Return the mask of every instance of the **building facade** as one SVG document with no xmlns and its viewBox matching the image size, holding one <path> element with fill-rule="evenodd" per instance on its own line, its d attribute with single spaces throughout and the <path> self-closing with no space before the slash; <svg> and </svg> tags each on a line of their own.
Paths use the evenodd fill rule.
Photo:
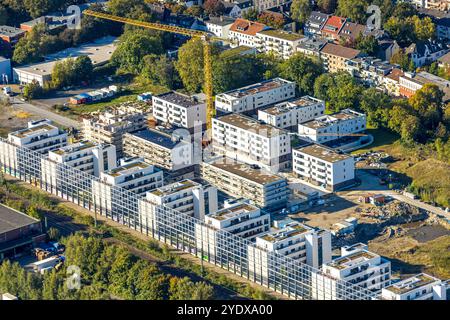
<svg viewBox="0 0 450 320">
<path fill-rule="evenodd" d="M 194 172 L 197 161 L 194 158 L 193 152 L 194 148 L 189 138 L 184 138 L 174 134 L 170 135 L 161 131 L 150 129 L 146 129 L 131 133 L 126 133 L 123 138 L 124 152 L 125 156 L 133 157 L 142 156 L 146 162 L 151 163 L 163 169 L 166 182 L 174 182 L 181 179 L 190 179 L 194 177 Z"/>
<path fill-rule="evenodd" d="M 295 95 L 295 83 L 290 81 L 279 78 L 275 78 L 223 93 L 217 95 L 215 99 L 215 105 L 217 110 L 224 112 L 238 112 L 255 111 L 260 108 L 286 100 L 293 98 Z"/>
<path fill-rule="evenodd" d="M 261 171 L 263 170 L 253 168 L 246 164 L 237 162 L 231 159 L 222 158 L 209 162 L 203 162 L 201 166 L 201 177 L 205 180 L 214 185 L 222 191 L 234 197 L 250 199 L 251 203 L 261 208 L 275 209 L 285 207 L 289 196 L 289 191 L 286 179 L 280 176 Z"/>
<path fill-rule="evenodd" d="M 25 147 L 29 149 L 42 154 L 46 154 L 50 151 L 63 147 L 67 145 L 67 133 L 52 124 L 52 120 L 44 119 L 42 120 L 32 121 L 28 122 L 28 127 L 8 134 L 8 141 L 17 146 L 21 147 Z"/>
<path fill-rule="evenodd" d="M 300 178 L 306 181 L 323 187 L 329 190 L 334 191 L 343 187 L 353 184 L 355 177 L 355 164 L 353 156 L 338 153 L 331 149 L 326 148 L 322 146 L 314 144 L 309 146 L 299 148 L 293 150 L 293 172 Z"/>
<path fill-rule="evenodd" d="M 123 136 L 125 133 L 129 133 L 144 129 L 146 126 L 146 118 L 143 111 L 131 106 L 122 106 L 115 109 L 111 109 L 104 112 L 95 117 L 88 118 L 83 119 L 83 138 L 86 140 L 97 143 L 111 144 L 115 146 L 118 157 L 123 156 Z"/>
<path fill-rule="evenodd" d="M 212 147 L 214 152 L 239 161 L 260 166 L 268 171 L 277 172 L 290 166 L 290 156 L 291 150 L 290 137 L 286 131 L 269 125 L 263 124 L 252 118 L 239 114 L 229 114 L 212 120 Z"/>
<path fill-rule="evenodd" d="M 327 231 L 319 229 L 315 229 L 290 219 L 273 222 L 274 226 L 267 234 L 256 237 L 256 246 L 248 246 L 248 258 L 256 268 L 252 271 L 256 273 L 263 283 L 270 286 L 270 269 L 277 269 L 277 259 L 274 258 L 275 255 L 285 257 L 311 266 L 317 268 L 324 263 L 331 262 L 331 234 Z"/>
<path fill-rule="evenodd" d="M 204 219 L 205 215 L 211 214 L 217 211 L 218 205 L 217 194 L 217 190 L 214 186 L 200 184 L 191 180 L 186 179 L 171 184 L 162 186 L 147 192 L 146 197 L 146 201 L 156 206 L 162 206 L 170 208 L 187 215 L 194 217 L 200 220 Z"/>
<path fill-rule="evenodd" d="M 200 128 L 206 125 L 206 103 L 196 96 L 189 96 L 173 91 L 152 97 L 153 111 L 153 117 L 159 122 L 163 124 L 169 124 L 174 126 L 188 129 L 192 131 L 195 126 L 200 126 Z"/>
<path fill-rule="evenodd" d="M 256 34 L 257 39 L 256 43 L 257 45 L 258 51 L 265 53 L 274 53 L 278 56 L 284 59 L 287 59 L 293 55 L 296 51 L 298 44 L 302 41 L 303 37 L 299 34 L 291 32 L 279 30 L 263 30 Z"/>
<path fill-rule="evenodd" d="M 423 273 L 421 273 L 393 283 L 390 285 L 382 289 L 382 299 L 387 300 L 447 300 L 447 292 L 445 284 L 440 279 Z"/>
<path fill-rule="evenodd" d="M 323 115 L 325 111 L 325 102 L 310 96 L 304 96 L 300 98 L 296 98 L 276 104 L 274 106 L 258 110 L 258 120 L 278 128 L 289 130 L 298 130 L 298 124 L 313 120 L 314 119 Z"/>
<path fill-rule="evenodd" d="M 300 137 L 313 142 L 319 143 L 323 143 L 344 137 L 350 134 L 354 134 L 366 130 L 366 115 L 350 109 L 345 109 L 335 114 L 320 116 L 313 120 L 298 125 L 298 133 Z"/>
</svg>

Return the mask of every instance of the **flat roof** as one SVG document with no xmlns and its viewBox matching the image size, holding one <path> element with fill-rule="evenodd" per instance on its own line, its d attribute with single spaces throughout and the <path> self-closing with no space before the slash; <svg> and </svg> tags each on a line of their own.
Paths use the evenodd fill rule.
<svg viewBox="0 0 450 320">
<path fill-rule="evenodd" d="M 59 155 L 68 154 L 75 152 L 76 152 L 91 148 L 96 146 L 96 144 L 92 142 L 85 140 L 79 142 L 62 147 L 52 151 L 50 151 Z"/>
<path fill-rule="evenodd" d="M 151 143 L 156 144 L 167 149 L 172 149 L 176 147 L 180 142 L 183 143 L 183 141 L 178 141 L 172 138 L 169 134 L 159 131 L 148 128 L 146 129 L 131 133 L 127 133 L 127 135 L 133 136 L 142 139 Z"/>
<path fill-rule="evenodd" d="M 309 96 L 304 96 L 302 97 L 293 99 L 275 104 L 276 105 L 260 110 L 263 112 L 265 112 L 272 115 L 279 115 L 288 112 L 293 109 L 298 109 L 311 106 L 320 103 L 324 102 L 323 101 L 313 98 Z"/>
<path fill-rule="evenodd" d="M 44 124 L 37 125 L 30 128 L 26 128 L 13 132 L 10 133 L 10 135 L 15 136 L 19 138 L 25 138 L 25 137 L 33 135 L 47 132 L 54 129 L 57 129 L 57 127 L 47 123 L 42 123 Z"/>
<path fill-rule="evenodd" d="M 40 221 L 25 214 L 1 204 L 0 205 L 0 234 L 2 234 L 14 230 L 34 224 Z"/>
<path fill-rule="evenodd" d="M 287 224 L 284 228 L 279 228 L 273 227 L 270 232 L 261 237 L 263 240 L 274 243 L 285 240 L 285 239 L 309 232 L 314 229 L 309 227 L 298 222 L 294 222 Z"/>
<path fill-rule="evenodd" d="M 5 25 L 1 25 L 3 26 L 0 26 L 0 34 L 1 36 L 5 36 L 12 37 L 20 35 L 25 33 L 26 31 L 19 28 L 14 27 Z"/>
<path fill-rule="evenodd" d="M 186 95 L 175 91 L 171 91 L 169 92 L 154 96 L 156 98 L 181 106 L 186 108 L 196 106 L 204 103 L 205 102 L 199 100 L 196 96 L 192 96 Z"/>
<path fill-rule="evenodd" d="M 298 151 L 322 160 L 328 162 L 332 163 L 342 161 L 350 158 L 354 158 L 350 155 L 346 154 L 341 154 L 331 149 L 322 146 L 317 144 L 313 144 L 308 146 L 295 149 L 294 150 Z"/>
<path fill-rule="evenodd" d="M 316 118 L 315 119 L 301 124 L 303 126 L 314 129 L 327 127 L 331 124 L 330 123 L 358 118 L 359 117 L 364 116 L 364 114 L 354 111 L 350 109 L 345 109 L 333 114 L 328 115 L 324 115 Z"/>
<path fill-rule="evenodd" d="M 174 193 L 194 187 L 199 186 L 200 184 L 191 180 L 187 179 L 180 181 L 160 187 L 150 191 L 148 192 L 157 196 L 167 196 Z"/>
<path fill-rule="evenodd" d="M 225 220 L 230 219 L 243 213 L 254 211 L 259 209 L 259 208 L 253 205 L 242 202 L 235 205 L 229 207 L 221 209 L 213 213 L 208 215 L 208 217 L 213 218 L 219 220 Z"/>
<path fill-rule="evenodd" d="M 269 173 L 260 169 L 253 169 L 249 164 L 241 163 L 229 158 L 222 158 L 213 162 L 205 163 L 214 167 L 221 170 L 226 171 L 232 174 L 257 183 L 263 185 L 273 183 L 279 181 L 286 180 L 284 177 Z"/>
<path fill-rule="evenodd" d="M 258 121 L 250 117 L 240 114 L 235 113 L 231 113 L 220 117 L 215 119 L 217 120 L 242 129 L 252 131 L 260 135 L 267 137 L 280 136 L 278 135 L 286 134 L 286 131 Z"/>
<path fill-rule="evenodd" d="M 268 30 L 264 30 L 257 33 L 260 34 L 266 35 L 272 37 L 278 38 L 289 41 L 296 41 L 301 39 L 305 37 L 297 33 L 285 31 L 283 30 L 276 30 L 270 29 Z"/>
<path fill-rule="evenodd" d="M 250 95 L 254 95 L 258 93 L 272 90 L 283 86 L 287 84 L 293 82 L 280 78 L 274 78 L 254 84 L 236 89 L 228 91 L 224 93 L 217 95 L 219 96 L 224 95 L 228 95 L 237 98 L 241 98 Z"/>
<path fill-rule="evenodd" d="M 151 166 L 153 166 L 141 160 L 138 161 L 135 161 L 118 167 L 105 172 L 105 174 L 110 175 L 116 177 L 121 175 L 124 174 L 145 169 Z M 155 171 L 160 170 L 155 167 L 154 168 Z"/>
<path fill-rule="evenodd" d="M 333 267 L 334 267 L 341 270 L 353 267 L 357 264 L 358 264 L 380 256 L 376 254 L 365 250 L 360 250 L 342 257 L 340 257 L 327 264 L 328 266 Z"/>
<path fill-rule="evenodd" d="M 426 274 L 422 273 L 417 275 L 412 276 L 395 283 L 391 284 L 384 289 L 392 292 L 396 294 L 404 294 L 421 287 L 441 280 Z"/>
<path fill-rule="evenodd" d="M 59 52 L 46 56 L 44 62 L 32 64 L 21 67 L 14 68 L 14 70 L 44 76 L 51 75 L 53 69 L 56 62 L 69 58 L 75 58 L 79 56 L 88 56 L 94 65 L 102 64 L 110 60 L 111 57 L 116 48 L 115 41 L 116 43 L 116 37 L 108 36 L 77 47 L 68 48 Z"/>
</svg>

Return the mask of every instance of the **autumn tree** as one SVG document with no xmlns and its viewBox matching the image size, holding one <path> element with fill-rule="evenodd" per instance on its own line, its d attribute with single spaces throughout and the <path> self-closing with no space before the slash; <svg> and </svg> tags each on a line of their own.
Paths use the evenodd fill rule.
<svg viewBox="0 0 450 320">
<path fill-rule="evenodd" d="M 310 0 L 293 0 L 291 6 L 290 11 L 292 19 L 302 24 L 304 24 L 309 17 L 312 11 L 311 4 Z"/>
<path fill-rule="evenodd" d="M 225 7 L 223 3 L 219 0 L 206 0 L 203 6 L 203 7 L 205 11 L 208 15 L 216 16 L 220 16 L 224 14 L 225 10 Z"/>
</svg>

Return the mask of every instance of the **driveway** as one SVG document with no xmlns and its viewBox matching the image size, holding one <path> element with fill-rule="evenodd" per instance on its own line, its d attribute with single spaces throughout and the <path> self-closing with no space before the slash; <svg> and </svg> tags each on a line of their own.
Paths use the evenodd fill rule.
<svg viewBox="0 0 450 320">
<path fill-rule="evenodd" d="M 49 119 L 65 127 L 73 127 L 78 129 L 82 129 L 82 123 L 55 113 L 45 108 L 36 106 L 26 102 L 20 100 L 15 97 L 11 98 L 12 107 L 20 108 L 27 112 Z"/>
</svg>

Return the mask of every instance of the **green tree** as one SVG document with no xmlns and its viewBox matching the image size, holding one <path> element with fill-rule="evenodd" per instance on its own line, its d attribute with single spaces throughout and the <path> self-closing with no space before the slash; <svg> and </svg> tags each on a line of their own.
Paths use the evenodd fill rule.
<svg viewBox="0 0 450 320">
<path fill-rule="evenodd" d="M 259 13 L 258 10 L 252 7 L 253 8 L 247 9 L 249 10 L 244 11 L 243 16 L 243 18 L 252 21 L 256 21 L 258 18 Z"/>
<path fill-rule="evenodd" d="M 328 13 L 330 14 L 335 12 L 337 5 L 337 0 L 318 0 L 317 3 L 318 8 L 319 6 L 319 11 L 326 13 Z"/>
<path fill-rule="evenodd" d="M 144 57 L 143 61 L 143 65 L 141 75 L 145 79 L 150 80 L 151 83 L 164 86 L 170 89 L 174 89 L 179 86 L 180 81 L 179 76 L 176 69 L 173 61 L 165 55 L 158 56 L 153 54 L 151 54 Z"/>
<path fill-rule="evenodd" d="M 362 92 L 360 103 L 360 108 L 367 116 L 367 121 L 370 126 L 376 128 L 382 127 L 386 127 L 389 119 L 389 112 L 392 106 L 392 102 L 390 96 L 380 91 L 375 88 L 370 88 Z"/>
<path fill-rule="evenodd" d="M 436 33 L 436 29 L 435 25 L 431 19 L 430 17 L 419 18 L 418 16 L 413 16 L 410 23 L 414 25 L 414 29 L 415 37 L 418 40 L 425 41 L 429 39 L 433 39 L 434 38 Z"/>
<path fill-rule="evenodd" d="M 163 54 L 163 46 L 161 38 L 153 35 L 146 30 L 134 30 L 123 34 L 120 39 L 119 45 L 113 54 L 111 60 L 112 64 L 116 65 L 121 71 L 138 75 L 141 71 L 143 58 L 147 55 L 152 54 Z"/>
<path fill-rule="evenodd" d="M 51 0 L 24 0 L 24 4 L 27 11 L 32 18 L 37 18 L 49 12 L 50 12 L 51 9 L 55 9 Z"/>
<path fill-rule="evenodd" d="M 204 80 L 203 42 L 199 39 L 191 39 L 178 49 L 178 59 L 175 63 L 175 67 L 179 74 L 184 87 L 188 92 L 193 93 L 200 92 L 203 86 Z M 212 44 L 211 49 L 211 53 L 212 61 L 214 61 L 219 51 L 218 47 Z"/>
<path fill-rule="evenodd" d="M 369 0 L 339 0 L 338 2 L 337 15 L 344 17 L 350 18 L 354 22 L 365 24 L 367 16 L 366 11 L 369 5 Z"/>
<path fill-rule="evenodd" d="M 290 10 L 291 16 L 292 19 L 302 24 L 304 24 L 309 17 L 312 11 L 311 4 L 310 0 L 293 0 L 291 6 Z"/>
<path fill-rule="evenodd" d="M 264 12 L 259 15 L 257 20 L 261 23 L 271 27 L 275 29 L 280 29 L 284 26 L 285 22 L 285 20 L 283 16 L 278 14 L 273 14 L 268 12 Z"/>
<path fill-rule="evenodd" d="M 224 5 L 221 1 L 217 0 L 206 0 L 203 6 L 205 11 L 208 15 L 219 16 L 225 13 L 225 7 Z"/>
<path fill-rule="evenodd" d="M 361 33 L 357 36 L 356 41 L 356 49 L 357 49 L 369 55 L 373 55 L 375 54 L 378 47 L 378 42 L 375 37 L 374 35 L 365 36 Z"/>
<path fill-rule="evenodd" d="M 212 298 L 213 292 L 213 288 L 205 283 L 203 282 L 197 283 L 193 283 L 189 278 L 185 277 L 184 278 L 172 277 L 169 282 L 169 290 L 170 300 L 200 300 L 198 299 L 207 300 Z"/>
<path fill-rule="evenodd" d="M 26 213 L 26 214 L 36 219 L 40 219 L 39 220 L 42 218 L 41 214 L 38 209 L 33 205 L 31 205 L 27 208 Z"/>
<path fill-rule="evenodd" d="M 26 100 L 29 100 L 41 97 L 43 95 L 44 91 L 42 87 L 40 85 L 36 80 L 31 81 L 33 82 L 26 84 L 23 91 L 23 95 Z"/>
<path fill-rule="evenodd" d="M 444 94 L 437 85 L 433 84 L 425 84 L 421 89 L 417 90 L 415 94 L 408 100 L 409 104 L 418 116 L 419 116 L 424 127 L 430 130 L 435 130 L 443 119 L 442 107 Z"/>
<path fill-rule="evenodd" d="M 314 95 L 318 98 L 326 101 L 326 107 L 329 112 L 337 112 L 345 108 L 359 109 L 360 97 L 364 89 L 356 81 L 351 75 L 346 72 L 337 72 L 339 73 L 327 74 L 323 74 L 317 78 L 314 84 Z"/>
<path fill-rule="evenodd" d="M 186 9 L 185 14 L 191 15 L 197 17 L 201 17 L 203 15 L 203 11 L 204 11 L 202 7 L 198 5 L 193 5 L 190 7 Z"/>
<path fill-rule="evenodd" d="M 293 81 L 295 81 L 301 94 L 313 94 L 314 83 L 316 79 L 323 71 L 322 66 L 320 62 L 313 58 L 308 57 L 300 53 L 297 53 L 281 63 L 280 68 L 280 75 L 284 78 Z"/>
</svg>

